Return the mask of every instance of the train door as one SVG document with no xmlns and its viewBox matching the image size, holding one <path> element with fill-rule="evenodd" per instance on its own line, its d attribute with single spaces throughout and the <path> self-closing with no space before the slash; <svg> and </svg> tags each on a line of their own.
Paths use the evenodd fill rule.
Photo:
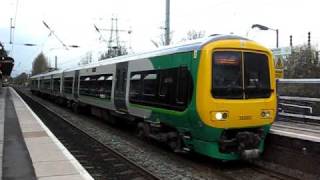
<svg viewBox="0 0 320 180">
<path fill-rule="evenodd" d="M 73 87 L 73 95 L 74 99 L 78 99 L 79 96 L 78 95 L 79 81 L 79 70 L 76 70 L 75 73 Z"/>
<path fill-rule="evenodd" d="M 115 106 L 118 111 L 127 111 L 126 102 L 126 90 L 128 65 L 128 62 L 122 62 L 116 64 L 116 82 L 114 96 L 114 102 Z"/>
</svg>

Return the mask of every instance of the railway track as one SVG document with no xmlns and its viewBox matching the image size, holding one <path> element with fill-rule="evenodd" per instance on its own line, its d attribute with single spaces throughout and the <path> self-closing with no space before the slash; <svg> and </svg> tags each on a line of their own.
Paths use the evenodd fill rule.
<svg viewBox="0 0 320 180">
<path fill-rule="evenodd" d="M 83 115 L 76 115 L 70 111 L 55 105 L 40 98 L 32 96 L 29 92 L 22 90 L 22 93 L 49 108 L 64 117 L 64 119 L 86 132 L 92 137 L 102 143 L 115 149 L 128 158 L 154 173 L 162 179 L 229 179 L 236 180 L 259 179 L 278 180 L 295 179 L 292 175 L 288 176 L 282 171 L 274 171 L 271 169 L 262 167 L 269 166 L 264 163 L 262 165 L 258 165 L 247 162 L 221 162 L 197 155 L 179 156 L 170 152 L 167 152 L 167 149 L 156 143 L 152 145 L 146 143 L 137 138 L 133 138 L 133 132 L 132 132 L 126 128 L 122 129 L 118 127 L 111 127 L 91 116 Z M 81 153 L 79 158 L 74 155 L 84 166 L 88 166 L 87 170 L 90 174 L 90 169 L 94 169 L 92 165 L 87 165 L 92 159 L 81 161 Z M 126 148 L 125 152 L 121 152 L 123 148 L 118 149 L 118 145 L 125 143 L 123 140 L 129 138 L 130 140 L 129 147 Z M 79 154 L 78 150 L 72 151 L 70 150 L 72 154 Z M 119 141 L 118 137 L 112 137 L 113 136 L 118 136 L 125 139 Z M 126 152 L 127 148 L 136 149 Z M 141 163 L 141 157 L 143 157 L 145 163 Z M 96 179 L 101 179 L 98 175 Z M 140 157 L 136 158 L 138 153 Z M 81 125 L 78 123 L 81 121 Z M 110 135 L 112 138 L 108 138 Z"/>
<path fill-rule="evenodd" d="M 24 100 L 31 108 L 41 119 L 45 124 L 61 142 L 82 165 L 90 174 L 94 179 L 120 179 L 151 180 L 159 179 L 159 178 L 147 170 L 143 168 L 114 150 L 96 140 L 89 135 L 85 132 L 79 129 L 67 121 L 61 116 L 55 113 L 45 106 L 33 100 L 33 99 L 19 91 L 17 91 Z"/>
</svg>

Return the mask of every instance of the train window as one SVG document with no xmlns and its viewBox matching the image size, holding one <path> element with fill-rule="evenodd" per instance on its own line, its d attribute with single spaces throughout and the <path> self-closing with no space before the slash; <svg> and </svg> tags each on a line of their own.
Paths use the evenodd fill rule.
<svg viewBox="0 0 320 180">
<path fill-rule="evenodd" d="M 139 73 L 140 74 L 135 74 L 131 73 L 130 84 L 130 88 L 129 93 L 130 99 L 135 99 L 139 98 L 139 96 L 141 92 L 141 74 Z"/>
<path fill-rule="evenodd" d="M 108 75 L 104 81 L 105 85 L 105 94 L 107 99 L 110 99 L 111 97 L 112 87 L 112 83 L 113 75 Z"/>
<path fill-rule="evenodd" d="M 54 78 L 53 81 L 53 91 L 55 92 L 59 92 L 60 90 L 60 78 Z"/>
<path fill-rule="evenodd" d="M 108 74 L 102 74 L 104 75 L 88 76 L 81 76 L 80 79 L 80 95 L 88 96 L 105 99 L 109 99 L 111 98 L 112 82 L 112 75 Z"/>
<path fill-rule="evenodd" d="M 187 102 L 191 102 L 188 98 L 188 94 L 192 92 L 192 79 L 187 67 L 181 67 L 179 68 L 175 68 L 156 70 L 135 72 L 130 74 L 130 94 L 129 98 L 130 102 L 138 104 L 169 109 L 174 110 L 180 111 L 185 109 Z"/>
<path fill-rule="evenodd" d="M 105 89 L 106 89 L 105 84 L 105 76 L 103 75 L 101 76 L 97 76 L 97 79 L 95 85 L 96 85 L 96 89 L 95 96 L 99 98 L 106 98 Z"/>
<path fill-rule="evenodd" d="M 241 52 L 233 51 L 219 51 L 213 53 L 212 57 L 213 61 L 212 66 L 212 93 L 213 97 L 217 98 L 238 99 L 243 99 L 242 66 L 242 57 Z"/>
<path fill-rule="evenodd" d="M 92 68 L 92 72 L 96 72 L 96 68 Z"/>
<path fill-rule="evenodd" d="M 111 75 L 105 79 L 108 81 L 112 81 L 113 79 L 113 75 Z"/>
<path fill-rule="evenodd" d="M 80 95 L 87 95 L 88 93 L 88 89 L 89 91 L 88 87 L 89 83 L 88 82 L 90 79 L 90 77 L 81 76 L 80 79 L 80 87 L 79 91 Z"/>
<path fill-rule="evenodd" d="M 90 79 L 90 81 L 88 81 L 89 95 L 95 97 L 97 97 L 98 96 L 97 91 L 96 93 L 98 87 L 97 84 L 97 76 L 91 76 Z"/>
<path fill-rule="evenodd" d="M 185 104 L 187 99 L 188 87 L 188 82 L 187 75 L 188 71 L 187 67 L 183 66 L 179 68 L 178 73 L 177 89 L 176 94 L 176 103 L 179 104 Z"/>
<path fill-rule="evenodd" d="M 145 75 L 145 76 L 143 80 L 143 94 L 149 96 L 155 96 L 157 89 L 157 74 L 153 73 L 152 73 Z"/>
<path fill-rule="evenodd" d="M 100 81 L 104 81 L 105 80 L 105 76 L 101 76 L 96 80 Z"/>
<path fill-rule="evenodd" d="M 50 79 L 46 79 L 42 80 L 43 82 L 43 87 L 42 85 L 43 90 L 48 91 L 51 89 L 50 86 Z"/>
<path fill-rule="evenodd" d="M 64 80 L 63 84 L 64 86 L 64 92 L 67 93 L 71 94 L 72 92 L 73 78 L 74 77 L 65 77 Z"/>
<path fill-rule="evenodd" d="M 271 94 L 270 85 L 269 70 L 268 59 L 266 55 L 258 53 L 246 52 L 244 54 L 244 85 L 246 98 L 266 98 L 270 96 Z"/>
<path fill-rule="evenodd" d="M 174 79 L 171 75 L 170 77 L 170 71 L 168 70 L 162 70 L 160 75 L 159 92 L 159 96 L 162 97 L 168 97 L 170 91 L 170 87 L 174 86 L 173 85 Z"/>
</svg>

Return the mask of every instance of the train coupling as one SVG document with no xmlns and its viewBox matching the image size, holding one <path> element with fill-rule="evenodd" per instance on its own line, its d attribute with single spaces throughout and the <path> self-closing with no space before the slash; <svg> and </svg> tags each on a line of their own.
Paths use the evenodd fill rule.
<svg viewBox="0 0 320 180">
<path fill-rule="evenodd" d="M 251 159 L 255 159 L 259 157 L 261 152 L 260 151 L 259 149 L 246 149 L 248 150 L 243 150 L 241 153 L 241 158 L 246 160 Z"/>
</svg>

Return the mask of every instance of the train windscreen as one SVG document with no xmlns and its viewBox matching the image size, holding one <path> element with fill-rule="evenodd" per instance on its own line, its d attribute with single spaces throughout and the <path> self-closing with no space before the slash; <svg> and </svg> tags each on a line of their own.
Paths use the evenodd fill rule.
<svg viewBox="0 0 320 180">
<path fill-rule="evenodd" d="M 242 99 L 261 98 L 265 98 L 269 97 L 271 93 L 270 86 L 270 82 L 268 60 L 267 56 L 263 54 L 249 52 L 231 51 L 218 51 L 213 53 L 212 57 L 213 61 L 212 66 L 213 75 L 212 84 L 212 94 L 214 98 L 227 99 Z"/>
<path fill-rule="evenodd" d="M 268 59 L 266 55 L 257 53 L 245 52 L 244 55 L 244 82 L 245 98 L 267 98 L 271 96 L 270 81 L 269 70 Z"/>
<path fill-rule="evenodd" d="M 243 98 L 243 83 L 241 78 L 242 70 L 242 63 L 241 52 L 222 51 L 224 52 L 215 52 L 213 55 L 214 62 L 213 63 L 213 86 L 212 93 L 215 98 L 241 99 Z"/>
</svg>

